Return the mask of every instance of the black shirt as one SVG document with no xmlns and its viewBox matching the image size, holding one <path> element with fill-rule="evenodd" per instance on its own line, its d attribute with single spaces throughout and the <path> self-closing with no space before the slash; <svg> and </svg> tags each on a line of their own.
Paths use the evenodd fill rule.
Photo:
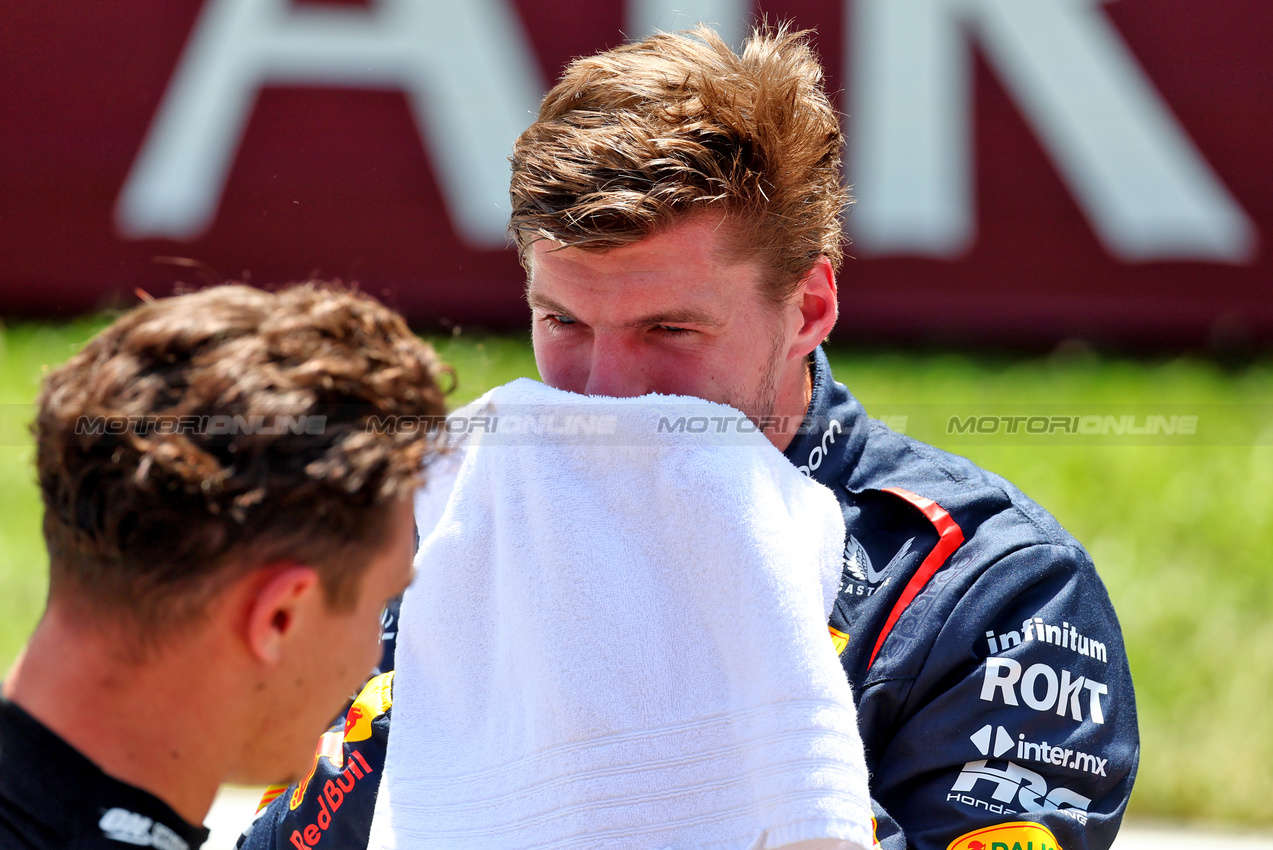
<svg viewBox="0 0 1273 850">
<path fill-rule="evenodd" d="M 129 847 L 149 847 L 161 850 L 197 850 L 207 839 L 209 830 L 188 824 L 165 803 L 145 791 L 113 779 L 49 729 L 14 704 L 0 697 L 0 850 L 124 850 Z"/>
</svg>

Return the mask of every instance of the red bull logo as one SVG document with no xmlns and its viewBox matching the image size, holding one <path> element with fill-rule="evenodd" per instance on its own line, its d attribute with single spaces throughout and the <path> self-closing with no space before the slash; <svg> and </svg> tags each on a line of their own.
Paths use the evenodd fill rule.
<svg viewBox="0 0 1273 850">
<path fill-rule="evenodd" d="M 302 781 L 298 784 L 289 801 L 289 808 L 294 811 L 300 806 L 306 791 L 317 770 L 320 758 L 327 758 L 335 768 L 340 768 L 343 758 L 342 735 L 338 727 L 330 730 L 321 737 L 316 748 L 314 761 L 310 771 Z"/>
<path fill-rule="evenodd" d="M 316 751 L 313 765 L 309 773 L 298 785 L 289 800 L 289 809 L 295 811 L 302 803 L 309 785 L 317 770 L 319 759 L 325 757 L 339 770 L 342 766 L 344 755 L 344 744 L 368 740 L 372 734 L 372 721 L 387 711 L 392 703 L 392 689 L 393 671 L 373 678 L 365 686 L 347 713 L 343 727 L 335 727 L 320 738 Z M 263 801 L 262 806 L 269 804 Z"/>
<path fill-rule="evenodd" d="M 315 794 L 318 810 L 315 820 L 301 829 L 294 829 L 289 838 L 290 843 L 298 850 L 307 850 L 318 843 L 327 829 L 331 826 L 333 814 L 342 806 L 346 795 L 354 789 L 357 783 L 374 771 L 361 753 L 355 750 L 350 755 L 347 765 L 343 771 L 333 779 L 327 780 L 320 791 Z"/>
<path fill-rule="evenodd" d="M 351 730 L 357 726 L 359 720 L 363 718 L 365 713 L 360 705 L 356 704 L 350 708 L 346 718 L 344 729 L 344 735 L 347 738 Z"/>
<path fill-rule="evenodd" d="M 353 743 L 369 739 L 372 735 L 372 722 L 387 711 L 392 703 L 392 689 L 393 673 L 389 672 L 376 677 L 369 681 L 347 713 L 344 731 L 344 739 L 346 743 Z"/>
</svg>

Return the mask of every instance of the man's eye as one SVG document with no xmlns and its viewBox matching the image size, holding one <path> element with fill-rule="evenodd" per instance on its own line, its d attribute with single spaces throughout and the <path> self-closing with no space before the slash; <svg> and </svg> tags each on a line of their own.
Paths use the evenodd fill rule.
<svg viewBox="0 0 1273 850">
<path fill-rule="evenodd" d="M 576 324 L 576 320 L 568 316 L 557 314 L 547 314 L 542 319 L 550 326 L 556 327 L 563 326 L 568 326 Z"/>
<path fill-rule="evenodd" d="M 667 325 L 657 325 L 656 328 L 659 332 L 668 335 L 687 335 L 693 333 L 691 329 Z"/>
</svg>

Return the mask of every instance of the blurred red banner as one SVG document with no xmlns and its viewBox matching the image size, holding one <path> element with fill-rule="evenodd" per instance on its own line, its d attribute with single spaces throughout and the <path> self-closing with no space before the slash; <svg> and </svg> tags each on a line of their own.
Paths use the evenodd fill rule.
<svg viewBox="0 0 1273 850">
<path fill-rule="evenodd" d="M 506 239 L 508 150 L 565 62 L 657 28 L 674 30 L 702 17 L 737 42 L 756 10 L 745 0 L 630 0 L 622 4 L 533 0 L 126 0 L 110 3 L 16 1 L 0 13 L 0 310 L 7 315 L 63 315 L 131 301 L 137 287 L 154 294 L 232 277 L 266 285 L 316 275 L 353 281 L 407 313 L 420 326 L 519 328 L 526 324 L 522 273 Z M 763 6 L 769 18 L 817 30 L 815 41 L 846 122 L 848 176 L 858 198 L 847 229 L 852 242 L 841 277 L 840 339 L 1043 347 L 1074 336 L 1111 344 L 1171 349 L 1273 343 L 1273 155 L 1272 5 L 1265 0 L 1200 3 L 1178 0 L 776 0 Z"/>
</svg>

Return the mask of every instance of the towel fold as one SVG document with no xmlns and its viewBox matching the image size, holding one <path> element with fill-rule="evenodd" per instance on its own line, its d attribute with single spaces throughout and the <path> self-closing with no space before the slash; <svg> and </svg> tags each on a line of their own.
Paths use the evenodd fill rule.
<svg viewBox="0 0 1273 850">
<path fill-rule="evenodd" d="M 454 431 L 470 434 L 417 499 L 418 575 L 402 604 L 392 729 L 370 848 L 706 848 L 760 850 L 819 840 L 809 847 L 869 847 L 873 844 L 865 764 L 851 694 L 825 625 L 840 577 L 844 527 L 832 492 L 801 475 L 737 410 L 695 399 L 661 396 L 622 400 L 578 396 L 523 379 L 498 388 L 453 417 Z M 712 417 L 729 425 L 697 428 Z"/>
</svg>

